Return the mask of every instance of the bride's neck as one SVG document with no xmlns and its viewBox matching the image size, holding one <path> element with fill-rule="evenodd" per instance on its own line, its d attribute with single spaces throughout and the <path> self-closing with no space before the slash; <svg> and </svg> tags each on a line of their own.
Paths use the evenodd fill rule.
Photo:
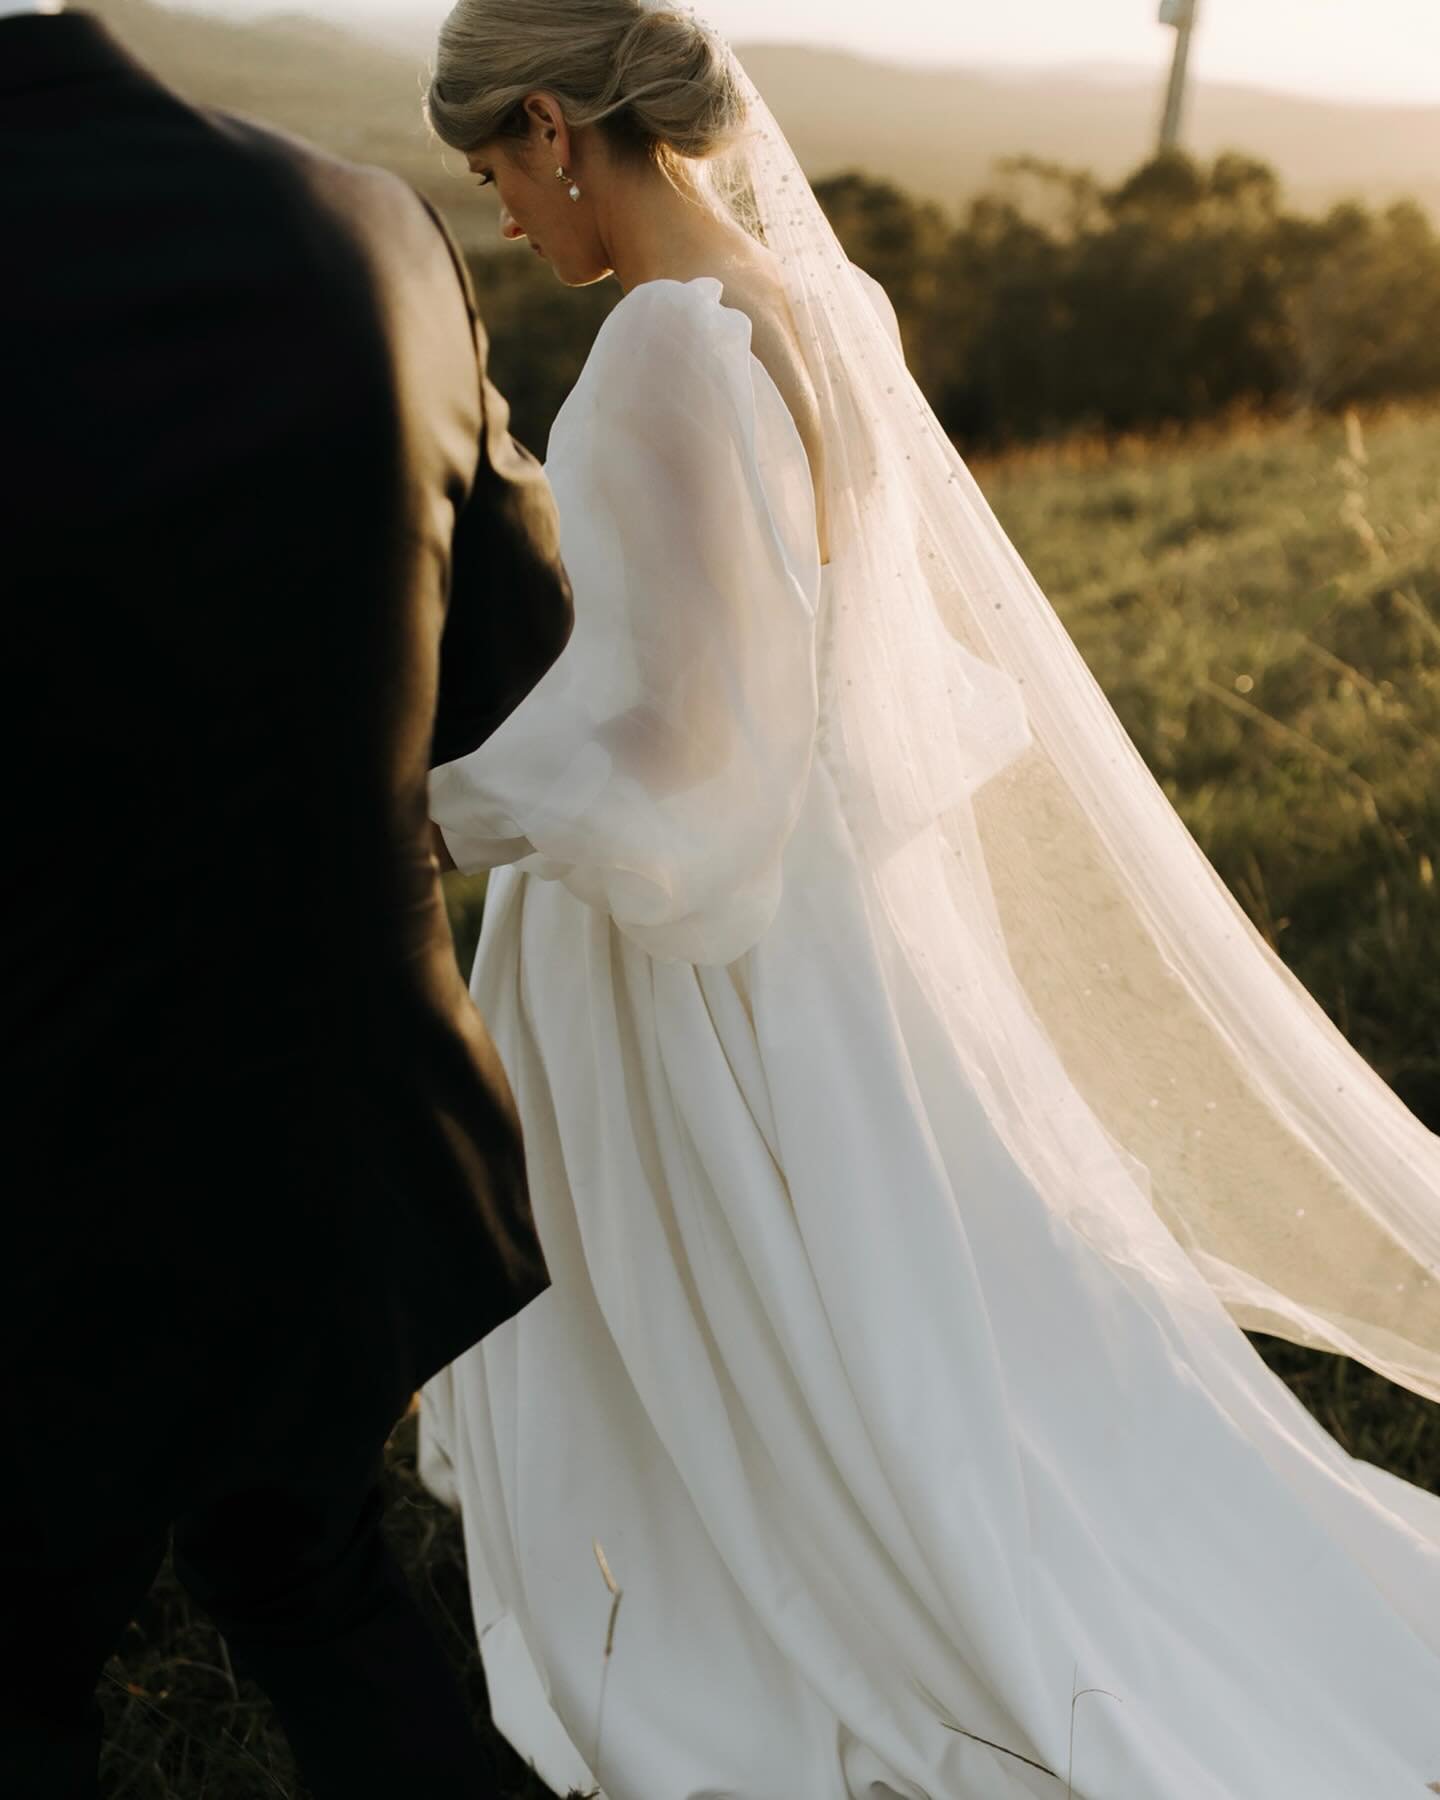
<svg viewBox="0 0 1440 1800">
<path fill-rule="evenodd" d="M 608 263 L 625 293 L 649 281 L 661 279 L 688 280 L 707 274 L 719 275 L 727 264 L 739 259 L 748 240 L 738 225 L 722 216 L 683 173 L 673 177 L 650 163 L 615 169 L 599 224 Z"/>
</svg>

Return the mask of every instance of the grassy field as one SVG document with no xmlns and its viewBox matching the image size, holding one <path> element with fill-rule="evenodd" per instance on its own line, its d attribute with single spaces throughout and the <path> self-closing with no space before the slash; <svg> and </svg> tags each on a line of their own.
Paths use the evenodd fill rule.
<svg viewBox="0 0 1440 1800">
<path fill-rule="evenodd" d="M 1440 1128 L 1440 523 L 1440 418 L 1396 415 L 1378 420 L 1257 427 L 1169 448 L 1137 444 L 1015 456 L 980 472 L 992 502 L 1059 610 L 1142 752 L 1214 863 L 1264 932 L 1360 1049 L 1432 1127 Z"/>
<path fill-rule="evenodd" d="M 977 471 L 1003 520 L 1041 579 L 1157 775 L 1251 915 L 1361 1050 L 1432 1127 L 1440 1128 L 1440 465 L 1440 417 L 1393 415 L 1375 420 L 1252 426 L 1171 443 L 1093 444 L 1016 455 Z M 161 1582 L 107 1674 L 108 1780 L 130 1800 L 255 1800 L 301 1792 L 261 1696 L 233 1683 L 220 1641 L 168 1578 Z M 1311 1408 L 1350 1449 L 1440 1492 L 1440 1411 L 1349 1364 L 1267 1341 L 1260 1347 Z M 415 1482 L 412 1426 L 404 1426 L 391 1449 L 392 1531 L 483 1713 L 456 1528 Z M 478 927 L 480 886 L 450 878 L 451 917 L 466 961 Z M 494 1789 L 513 1800 L 546 1792 L 492 1740 Z"/>
</svg>

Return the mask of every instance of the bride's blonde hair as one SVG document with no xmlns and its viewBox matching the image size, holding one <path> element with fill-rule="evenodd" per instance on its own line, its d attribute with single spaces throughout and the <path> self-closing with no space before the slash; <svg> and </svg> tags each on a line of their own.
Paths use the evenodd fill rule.
<svg viewBox="0 0 1440 1800">
<path fill-rule="evenodd" d="M 744 125 L 746 109 L 732 62 L 722 43 L 685 11 L 634 0 L 459 0 L 441 29 L 427 109 L 434 131 L 448 145 L 465 153 L 498 138 L 526 136 L 525 97 L 540 90 L 554 95 L 571 127 L 602 125 L 615 143 L 656 159 L 706 159 L 728 149 Z"/>
</svg>

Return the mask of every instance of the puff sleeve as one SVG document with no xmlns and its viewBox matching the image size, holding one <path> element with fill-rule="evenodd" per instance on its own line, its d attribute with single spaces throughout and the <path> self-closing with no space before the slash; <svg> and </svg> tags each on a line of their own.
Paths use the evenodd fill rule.
<svg viewBox="0 0 1440 1800">
<path fill-rule="evenodd" d="M 479 749 L 432 772 L 431 809 L 458 867 L 472 871 L 523 855 L 522 867 L 565 884 L 648 952 L 667 961 L 731 962 L 763 935 L 779 901 L 782 853 L 806 793 L 816 726 L 815 626 L 820 579 L 813 487 L 807 455 L 784 401 L 751 351 L 749 319 L 722 304 L 719 282 L 652 282 L 632 291 L 605 323 L 580 382 L 555 425 L 548 468 L 560 512 L 561 548 L 575 594 L 575 631 L 560 658 L 518 709 Z"/>
</svg>

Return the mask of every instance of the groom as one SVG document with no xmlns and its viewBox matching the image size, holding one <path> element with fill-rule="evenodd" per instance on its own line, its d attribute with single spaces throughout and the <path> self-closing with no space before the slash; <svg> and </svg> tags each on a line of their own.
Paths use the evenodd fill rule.
<svg viewBox="0 0 1440 1800">
<path fill-rule="evenodd" d="M 492 732 L 557 656 L 570 626 L 551 505 L 536 466 L 509 441 L 456 252 L 424 204 L 399 182 L 180 101 L 132 61 L 94 20 L 0 0 L 0 401 L 8 466 L 0 482 L 4 911 L 0 947 L 0 1186 L 0 1795 L 50 1800 L 95 1793 L 97 1679 L 173 1538 L 182 1577 L 274 1700 L 317 1800 L 473 1800 L 482 1790 L 466 1714 L 380 1537 L 377 1475 L 384 1439 L 415 1387 L 543 1287 L 511 1097 L 456 971 L 427 830 L 426 763 L 461 756 Z"/>
</svg>

